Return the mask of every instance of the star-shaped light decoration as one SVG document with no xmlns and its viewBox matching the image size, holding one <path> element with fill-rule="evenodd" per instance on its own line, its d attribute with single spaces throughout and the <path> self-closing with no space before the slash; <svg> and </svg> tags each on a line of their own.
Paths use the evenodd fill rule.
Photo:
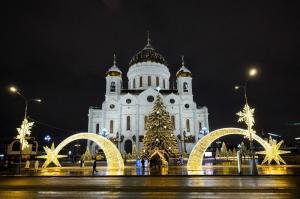
<svg viewBox="0 0 300 199">
<path fill-rule="evenodd" d="M 28 121 L 25 116 L 20 128 L 17 128 L 18 134 L 16 138 L 17 139 L 19 139 L 21 147 L 21 149 L 22 151 L 28 147 L 29 145 L 26 139 L 26 136 L 30 136 L 31 132 L 31 129 L 34 123 L 35 122 L 28 122 Z"/>
<path fill-rule="evenodd" d="M 44 168 L 46 168 L 49 164 L 53 162 L 56 166 L 61 167 L 60 162 L 59 164 L 58 158 L 68 157 L 65 155 L 59 155 L 57 151 L 56 152 L 54 144 L 53 142 L 51 148 L 47 147 L 49 146 L 45 146 L 43 147 L 46 153 L 46 155 L 38 156 L 35 158 L 41 158 L 46 159 L 46 160 L 42 166 Z"/>
<path fill-rule="evenodd" d="M 269 138 L 269 142 L 270 148 L 268 150 L 256 152 L 256 154 L 260 154 L 265 155 L 265 157 L 262 163 L 263 164 L 267 162 L 268 162 L 269 165 L 272 161 L 273 160 L 279 165 L 280 165 L 280 161 L 281 162 L 285 164 L 287 163 L 282 159 L 283 158 L 279 155 L 290 153 L 290 151 L 280 150 L 279 150 L 282 144 L 283 144 L 283 140 L 281 140 L 278 144 L 276 140 L 273 140 L 271 136 Z"/>
<path fill-rule="evenodd" d="M 254 114 L 254 110 L 255 110 L 254 108 L 250 108 L 250 106 L 246 103 L 242 111 L 241 111 L 236 114 L 239 116 L 238 122 L 245 122 L 245 123 L 247 126 L 248 131 L 249 135 L 253 133 L 255 133 L 255 130 L 254 132 L 253 127 L 255 123 Z"/>
</svg>

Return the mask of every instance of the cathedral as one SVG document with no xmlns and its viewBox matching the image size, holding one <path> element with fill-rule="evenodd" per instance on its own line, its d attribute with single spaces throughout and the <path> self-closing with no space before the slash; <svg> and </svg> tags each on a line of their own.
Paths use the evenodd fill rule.
<svg viewBox="0 0 300 199">
<path fill-rule="evenodd" d="M 174 128 L 174 133 L 178 144 L 178 148 L 181 153 L 190 153 L 193 147 L 202 136 L 207 133 L 209 128 L 208 119 L 208 111 L 207 107 L 199 107 L 193 99 L 192 80 L 192 73 L 185 65 L 183 57 L 182 58 L 182 64 L 176 74 L 176 88 L 170 86 L 170 73 L 166 59 L 153 48 L 148 35 L 147 44 L 143 49 L 133 56 L 129 63 L 129 68 L 127 73 L 128 83 L 128 88 L 123 88 L 123 72 L 117 67 L 115 55 L 113 64 L 108 70 L 106 74 L 106 88 L 105 99 L 100 108 L 96 107 L 90 107 L 88 114 L 88 132 L 100 134 L 108 138 L 114 142 L 122 154 L 131 153 L 134 145 L 139 153 L 142 148 L 143 140 L 146 130 L 147 115 L 151 112 L 156 96 L 160 95 L 164 101 L 167 110 L 170 114 Z M 93 154 L 98 150 L 98 146 L 94 143 L 88 141 L 88 145 Z"/>
</svg>

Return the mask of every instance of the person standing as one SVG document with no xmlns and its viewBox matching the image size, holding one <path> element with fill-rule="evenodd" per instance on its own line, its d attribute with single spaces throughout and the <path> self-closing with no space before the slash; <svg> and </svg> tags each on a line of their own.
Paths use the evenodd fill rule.
<svg viewBox="0 0 300 199">
<path fill-rule="evenodd" d="M 181 153 L 180 160 L 180 165 L 183 166 L 184 164 L 184 159 L 182 154 Z"/>
<path fill-rule="evenodd" d="M 95 158 L 93 165 L 93 175 L 95 172 L 99 172 L 96 170 L 97 164 L 96 160 Z"/>
<path fill-rule="evenodd" d="M 145 161 L 143 157 L 141 161 L 142 167 L 143 169 L 145 166 Z"/>
</svg>

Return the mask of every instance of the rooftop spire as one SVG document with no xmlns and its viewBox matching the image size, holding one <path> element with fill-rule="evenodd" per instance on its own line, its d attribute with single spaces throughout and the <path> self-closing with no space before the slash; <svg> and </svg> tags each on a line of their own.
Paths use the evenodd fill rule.
<svg viewBox="0 0 300 199">
<path fill-rule="evenodd" d="M 116 54 L 114 52 L 113 59 L 113 66 L 116 66 Z"/>
<path fill-rule="evenodd" d="M 184 55 L 181 56 L 182 60 L 182 66 L 184 66 L 185 65 L 184 60 Z"/>
<path fill-rule="evenodd" d="M 148 29 L 147 34 L 147 45 L 150 45 L 150 40 L 151 42 L 150 37 L 150 33 Z"/>
</svg>

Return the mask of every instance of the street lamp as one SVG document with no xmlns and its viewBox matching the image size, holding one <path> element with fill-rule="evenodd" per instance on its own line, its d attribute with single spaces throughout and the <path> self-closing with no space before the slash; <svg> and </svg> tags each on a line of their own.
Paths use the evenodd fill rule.
<svg viewBox="0 0 300 199">
<path fill-rule="evenodd" d="M 255 68 L 251 68 L 248 72 L 248 76 L 244 84 L 245 85 L 234 86 L 235 90 L 240 90 L 238 89 L 242 88 L 244 92 L 244 96 L 246 105 L 248 111 L 250 111 L 250 108 L 248 104 L 247 91 L 247 84 L 250 78 L 256 76 L 257 72 L 257 69 Z M 251 171 L 252 175 L 257 175 L 258 173 L 256 164 L 255 160 L 255 156 L 253 146 L 253 142 L 252 129 L 253 128 L 248 125 L 247 124 L 248 128 L 249 138 L 250 143 L 251 159 L 252 162 L 251 167 Z"/>
<path fill-rule="evenodd" d="M 9 89 L 10 93 L 15 93 L 22 97 L 25 103 L 25 108 L 24 119 L 23 123 L 25 120 L 27 123 L 27 117 L 28 103 L 32 101 L 38 102 L 39 103 L 43 101 L 41 99 L 37 99 L 31 98 L 30 99 L 26 98 L 22 93 L 21 95 L 21 91 L 20 93 L 17 88 L 13 86 L 9 87 Z M 23 140 L 26 139 L 26 135 L 25 133 L 22 137 L 25 139 L 21 139 L 20 137 L 20 149 L 19 166 L 19 172 L 21 175 L 21 167 L 22 159 L 23 143 L 24 145 Z M 31 126 L 34 124 L 32 123 L 30 126 Z"/>
<path fill-rule="evenodd" d="M 42 102 L 42 100 L 37 98 L 31 98 L 29 99 L 27 98 L 22 94 L 21 93 L 16 87 L 12 86 L 10 87 L 9 88 L 10 92 L 15 93 L 22 97 L 25 103 L 25 112 L 24 116 L 26 116 L 23 118 L 27 118 L 28 103 L 32 101 L 34 101 L 40 103 Z"/>
</svg>

